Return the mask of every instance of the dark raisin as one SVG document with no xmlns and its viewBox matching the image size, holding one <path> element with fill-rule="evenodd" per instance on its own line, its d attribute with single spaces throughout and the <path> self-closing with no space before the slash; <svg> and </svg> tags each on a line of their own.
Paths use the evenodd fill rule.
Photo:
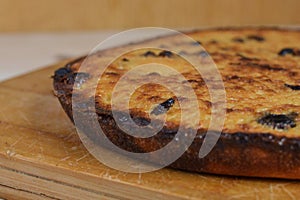
<svg viewBox="0 0 300 200">
<path fill-rule="evenodd" d="M 282 114 L 267 114 L 257 120 L 257 122 L 263 125 L 266 125 L 273 128 L 274 129 L 283 129 L 292 128 L 296 126 L 295 119 L 296 116 L 298 116 L 294 113 L 292 113 L 288 115 Z"/>
<path fill-rule="evenodd" d="M 209 56 L 208 52 L 207 52 L 203 50 L 198 53 L 196 53 L 202 57 L 206 57 Z"/>
<path fill-rule="evenodd" d="M 266 39 L 264 37 L 257 35 L 250 35 L 246 37 L 250 40 L 254 40 L 260 42 L 262 42 Z"/>
<path fill-rule="evenodd" d="M 199 41 L 195 41 L 190 43 L 192 44 L 190 45 L 197 46 L 201 45 L 203 44 Z"/>
<path fill-rule="evenodd" d="M 69 68 L 63 67 L 65 68 L 61 68 L 55 71 L 54 76 L 51 77 L 55 79 L 54 80 L 58 81 L 62 81 L 63 80 L 70 74 L 72 74 L 72 72 Z"/>
<path fill-rule="evenodd" d="M 155 53 L 151 51 L 148 51 L 144 53 L 143 56 L 147 57 L 151 56 L 152 57 L 156 57 L 156 54 Z"/>
<path fill-rule="evenodd" d="M 171 51 L 167 51 L 165 50 L 161 52 L 160 52 L 158 56 L 163 57 L 169 57 L 169 58 L 173 56 L 173 53 Z"/>
<path fill-rule="evenodd" d="M 157 106 L 155 107 L 151 113 L 152 114 L 153 114 L 157 115 L 162 114 L 166 112 L 174 105 L 175 101 L 173 98 L 170 98 L 168 99 Z"/>
<path fill-rule="evenodd" d="M 287 55 L 288 54 L 292 55 L 296 55 L 295 51 L 291 48 L 286 48 L 282 49 L 279 53 L 278 51 L 278 55 L 283 56 Z"/>
<path fill-rule="evenodd" d="M 237 38 L 233 38 L 232 41 L 235 42 L 240 43 L 244 43 L 244 39 L 243 39 L 239 37 L 235 37 Z"/>
<path fill-rule="evenodd" d="M 293 90 L 300 90 L 300 85 L 294 85 L 284 84 L 285 86 Z"/>
<path fill-rule="evenodd" d="M 61 68 L 55 71 L 55 76 L 60 77 L 66 76 L 67 74 L 71 73 L 71 70 L 67 68 Z"/>
<path fill-rule="evenodd" d="M 127 62 L 130 60 L 126 58 L 123 58 L 122 61 Z"/>
</svg>

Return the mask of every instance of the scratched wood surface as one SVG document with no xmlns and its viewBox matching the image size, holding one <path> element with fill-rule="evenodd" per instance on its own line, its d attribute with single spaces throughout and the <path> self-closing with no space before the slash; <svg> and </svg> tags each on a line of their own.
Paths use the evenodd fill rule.
<svg viewBox="0 0 300 200">
<path fill-rule="evenodd" d="M 132 174 L 120 172 L 109 168 L 100 163 L 90 155 L 81 143 L 73 126 L 63 111 L 52 91 L 52 81 L 50 77 L 54 70 L 63 64 L 62 63 L 4 82 L 0 84 L 0 197 L 10 199 L 123 199 L 300 199 L 300 181 L 265 179 L 256 179 L 216 176 L 190 173 L 168 169 L 164 169 L 154 172 L 143 174 Z"/>
</svg>

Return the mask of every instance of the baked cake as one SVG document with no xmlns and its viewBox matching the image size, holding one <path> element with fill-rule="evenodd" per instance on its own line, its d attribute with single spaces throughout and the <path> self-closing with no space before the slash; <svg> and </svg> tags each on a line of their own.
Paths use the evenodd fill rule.
<svg viewBox="0 0 300 200">
<path fill-rule="evenodd" d="M 100 51 L 90 55 L 87 67 L 84 72 L 78 70 L 85 57 L 73 61 L 54 72 L 54 90 L 62 106 L 72 121 L 72 94 L 76 76 L 80 81 L 79 90 L 84 90 L 81 97 L 83 102 L 95 97 L 95 104 L 99 122 L 107 137 L 115 144 L 126 151 L 137 152 L 150 152 L 161 148 L 174 139 L 180 123 L 181 115 L 179 102 L 180 98 L 167 88 L 157 84 L 149 83 L 138 88 L 130 98 L 129 108 L 132 119 L 140 126 L 150 124 L 150 115 L 158 115 L 163 111 L 166 115 L 166 120 L 162 129 L 154 136 L 147 138 L 139 138 L 126 134 L 118 127 L 112 114 L 111 100 L 113 89 L 116 84 L 125 73 L 139 65 L 150 63 L 159 63 L 170 66 L 183 75 L 186 81 L 182 82 L 179 87 L 191 86 L 196 94 L 198 106 L 200 112 L 199 123 L 196 129 L 197 134 L 192 143 L 181 157 L 171 164 L 170 167 L 187 171 L 229 175 L 299 179 L 300 175 L 300 48 L 300 31 L 276 28 L 223 28 L 215 29 L 194 31 L 185 33 L 196 41 L 190 44 L 176 39 L 176 35 L 167 36 L 144 41 L 138 44 L 153 44 L 160 45 L 161 49 L 141 49 L 123 54 L 116 58 L 112 57 L 112 53 L 124 52 L 127 47 L 133 47 L 137 44 L 131 44 Z M 198 158 L 199 151 L 210 123 L 211 109 L 212 104 L 207 87 L 200 74 L 184 59 L 179 55 L 191 55 L 200 57 L 204 60 L 209 54 L 215 63 L 222 77 L 226 93 L 226 117 L 220 138 L 210 153 L 203 158 Z M 169 82 L 176 81 L 172 76 L 159 71 L 154 73 L 144 74 L 137 74 L 136 79 L 151 80 L 158 76 L 162 76 Z M 106 68 L 99 81 L 97 87 L 91 83 L 99 78 L 94 72 L 96 67 L 108 61 L 114 61 Z M 128 85 L 132 84 L 133 80 L 128 79 L 118 92 L 122 95 Z M 167 50 L 171 47 L 185 49 L 178 54 Z M 116 111 L 122 113 L 125 108 L 118 106 Z M 199 51 L 199 43 L 203 46 L 206 51 Z M 82 113 L 86 112 L 87 108 L 82 105 Z M 187 129 L 191 128 L 188 124 L 182 124 Z M 190 113 L 189 117 L 193 120 L 194 114 Z M 88 135 L 92 137 L 92 126 Z M 192 101 L 188 98 L 182 99 L 187 102 Z M 96 88 L 96 94 L 92 93 Z"/>
</svg>

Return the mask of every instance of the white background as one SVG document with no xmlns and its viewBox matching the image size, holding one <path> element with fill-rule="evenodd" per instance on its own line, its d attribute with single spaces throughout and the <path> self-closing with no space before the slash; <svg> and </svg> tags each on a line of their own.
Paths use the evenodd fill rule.
<svg viewBox="0 0 300 200">
<path fill-rule="evenodd" d="M 77 58 L 75 57 L 86 55 L 102 41 L 111 36 L 120 32 L 121 31 L 100 31 L 100 32 L 52 33 L 34 33 L 0 34 L 0 81 L 2 81 L 34 70 L 40 68 L 47 66 L 68 58 Z M 135 32 L 130 35 L 130 37 L 118 39 L 114 44 L 106 47 L 140 41 L 148 38 L 152 38 L 161 35 L 171 33 L 163 29 L 157 29 L 153 28 L 152 30 L 139 29 L 139 33 Z"/>
</svg>

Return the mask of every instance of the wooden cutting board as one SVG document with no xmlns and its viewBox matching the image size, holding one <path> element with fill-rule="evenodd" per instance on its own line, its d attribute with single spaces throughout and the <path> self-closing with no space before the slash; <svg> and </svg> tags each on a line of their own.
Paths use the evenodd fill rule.
<svg viewBox="0 0 300 200">
<path fill-rule="evenodd" d="M 300 181 L 227 177 L 191 173 L 169 169 L 164 169 L 146 174 L 131 174 L 118 171 L 109 168 L 100 163 L 90 155 L 81 143 L 75 129 L 62 109 L 52 91 L 52 81 L 51 76 L 54 70 L 64 64 L 63 63 L 56 65 L 0 83 L 0 197 L 10 199 L 123 199 L 228 199 L 300 199 Z"/>
</svg>

